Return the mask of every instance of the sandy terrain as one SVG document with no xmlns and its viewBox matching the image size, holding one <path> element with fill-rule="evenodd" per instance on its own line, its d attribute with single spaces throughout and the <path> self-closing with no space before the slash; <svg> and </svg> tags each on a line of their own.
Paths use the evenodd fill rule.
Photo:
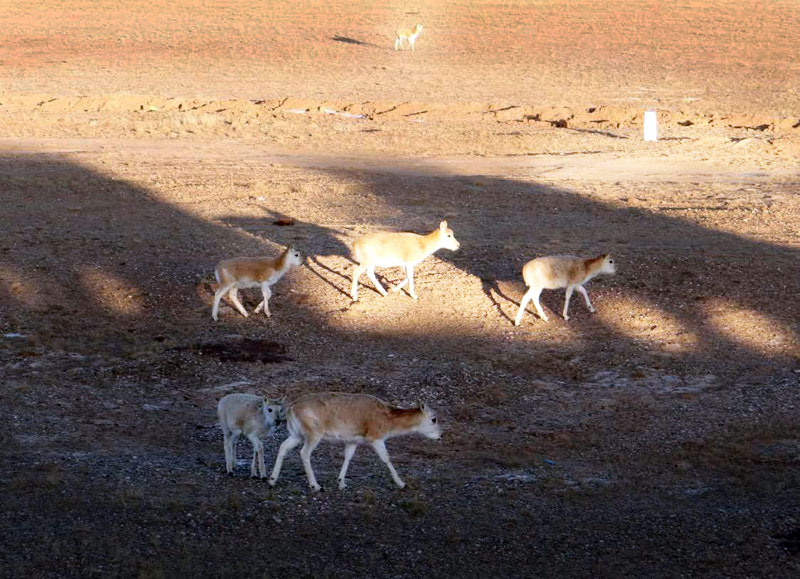
<svg viewBox="0 0 800 579">
<path fill-rule="evenodd" d="M 7 4 L 0 9 L 0 434 L 2 443 L 0 576 L 672 577 L 796 577 L 800 571 L 800 39 L 797 2 L 490 1 L 350 2 L 69 1 Z M 388 444 L 395 466 L 411 487 L 398 492 L 372 450 L 359 449 L 350 470 L 350 489 L 335 490 L 342 448 L 323 444 L 313 456 L 324 494 L 309 493 L 298 455 L 289 455 L 277 487 L 246 478 L 250 449 L 240 443 L 237 477 L 225 477 L 221 432 L 215 422 L 215 401 L 231 390 L 286 397 L 327 390 L 370 393 L 405 406 L 422 399 L 439 411 L 447 436 L 440 442 L 401 438 Z M 378 229 L 428 231 L 446 218 L 463 246 L 457 253 L 442 251 L 416 268 L 417 302 L 401 292 L 382 299 L 363 277 L 360 302 L 350 303 L 351 243 L 358 235 Z M 210 318 L 214 263 L 238 254 L 274 254 L 293 241 L 309 258 L 274 288 L 273 317 L 241 317 L 226 303 L 216 324 Z M 597 254 L 612 252 L 619 272 L 588 284 L 596 314 L 574 295 L 568 323 L 560 318 L 563 291 L 543 293 L 549 324 L 528 311 L 520 328 L 512 324 L 524 288 L 519 271 L 534 256 L 557 253 Z M 414 53 L 392 51 L 394 28 L 420 21 L 425 26 Z M 658 109 L 660 141 L 641 140 L 644 109 Z M 284 431 L 265 442 L 269 469 Z M 402 280 L 401 270 L 378 271 L 387 284 Z M 260 299 L 244 292 L 250 310 Z"/>
</svg>

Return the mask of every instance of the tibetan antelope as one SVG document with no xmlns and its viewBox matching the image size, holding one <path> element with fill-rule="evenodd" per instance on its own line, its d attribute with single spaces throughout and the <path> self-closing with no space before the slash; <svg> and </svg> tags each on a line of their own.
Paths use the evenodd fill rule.
<svg viewBox="0 0 800 579">
<path fill-rule="evenodd" d="M 583 285 L 599 274 L 614 274 L 616 270 L 614 261 L 609 254 L 603 254 L 593 258 L 587 259 L 571 256 L 553 256 L 537 258 L 528 262 L 523 268 L 523 278 L 529 289 L 524 295 L 514 325 L 519 326 L 528 303 L 532 298 L 538 314 L 545 322 L 549 319 L 542 309 L 539 300 L 540 293 L 544 289 L 554 289 L 567 288 L 563 313 L 564 320 L 569 320 L 568 311 L 569 303 L 573 292 L 576 288 L 583 296 L 590 313 L 595 310 Z"/>
<path fill-rule="evenodd" d="M 443 248 L 455 251 L 459 249 L 460 244 L 456 239 L 452 230 L 447 227 L 447 221 L 442 221 L 437 229 L 426 235 L 404 232 L 379 232 L 368 234 L 356 240 L 353 245 L 353 254 L 358 264 L 355 268 L 352 281 L 351 296 L 354 302 L 358 300 L 358 280 L 365 271 L 377 290 L 384 296 L 388 294 L 375 276 L 375 267 L 404 267 L 406 271 L 406 279 L 391 289 L 395 292 L 399 291 L 408 283 L 410 296 L 414 299 L 419 299 L 414 290 L 413 270 L 415 266 L 439 249 Z"/>
<path fill-rule="evenodd" d="M 399 28 L 396 32 L 396 37 L 394 47 L 396 51 L 402 48 L 403 40 L 406 41 L 411 51 L 414 51 L 415 42 L 424 27 L 419 23 L 412 28 Z"/>
<path fill-rule="evenodd" d="M 263 397 L 249 394 L 232 393 L 225 396 L 218 403 L 217 411 L 224 438 L 224 448 L 227 474 L 232 475 L 236 461 L 236 444 L 240 435 L 244 434 L 250 441 L 253 447 L 253 457 L 251 465 L 251 477 L 257 477 L 256 468 L 257 463 L 261 479 L 266 478 L 266 469 L 264 461 L 262 437 L 273 432 L 275 425 L 281 418 L 285 411 L 280 403 Z"/>
<path fill-rule="evenodd" d="M 322 489 L 317 482 L 310 462 L 311 454 L 322 439 L 345 442 L 344 462 L 338 477 L 340 490 L 346 487 L 346 475 L 349 464 L 359 444 L 366 443 L 371 444 L 376 453 L 387 466 L 396 485 L 400 488 L 407 486 L 400 478 L 390 460 L 385 444 L 386 438 L 417 433 L 432 439 L 440 439 L 441 432 L 436 416 L 425 404 L 419 404 L 417 408 L 407 409 L 393 407 L 373 396 L 360 394 L 322 393 L 303 397 L 291 405 L 287 412 L 287 427 L 290 435 L 281 445 L 268 483 L 274 486 L 278 479 L 284 458 L 289 451 L 303 443 L 300 454 L 310 487 L 314 492 Z"/>
<path fill-rule="evenodd" d="M 270 288 L 292 267 L 302 264 L 303 260 L 301 253 L 291 244 L 278 258 L 260 257 L 242 257 L 223 260 L 215 267 L 215 276 L 219 286 L 215 293 L 212 311 L 212 318 L 217 322 L 219 304 L 223 294 L 228 293 L 231 301 L 245 318 L 248 314 L 238 299 L 238 290 L 253 287 L 260 287 L 263 298 L 253 312 L 258 313 L 263 307 L 266 317 L 271 316 L 268 303 L 272 293 Z"/>
</svg>

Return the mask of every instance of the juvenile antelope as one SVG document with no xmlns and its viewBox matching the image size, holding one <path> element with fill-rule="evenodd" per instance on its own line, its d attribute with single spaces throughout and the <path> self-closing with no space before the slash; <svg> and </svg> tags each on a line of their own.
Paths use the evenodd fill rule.
<svg viewBox="0 0 800 579">
<path fill-rule="evenodd" d="M 414 45 L 416 40 L 423 28 L 422 24 L 418 23 L 412 28 L 399 28 L 396 32 L 396 37 L 394 47 L 395 51 L 401 49 L 403 44 L 403 40 L 406 41 L 412 51 L 414 51 Z"/>
<path fill-rule="evenodd" d="M 415 433 L 421 434 L 431 439 L 440 439 L 441 432 L 437 419 L 431 410 L 422 403 L 412 410 L 393 407 L 373 396 L 359 394 L 323 393 L 303 397 L 290 406 L 287 412 L 287 424 L 289 436 L 280 447 L 269 482 L 273 487 L 278 479 L 284 458 L 289 451 L 303 443 L 300 453 L 310 487 L 314 492 L 321 489 L 315 477 L 310 460 L 312 453 L 321 440 L 337 440 L 345 443 L 344 462 L 338 477 L 340 490 L 346 487 L 346 475 L 349 464 L 359 444 L 368 442 L 388 468 L 394 481 L 400 489 L 406 486 L 400 478 L 390 460 L 385 444 L 387 438 Z"/>
<path fill-rule="evenodd" d="M 356 240 L 353 245 L 353 255 L 358 263 L 353 274 L 351 294 L 353 301 L 358 301 L 358 281 L 364 270 L 376 288 L 384 297 L 388 294 L 375 276 L 375 267 L 404 267 L 406 271 L 406 279 L 391 289 L 398 292 L 408 283 L 409 293 L 414 300 L 419 299 L 414 290 L 413 271 L 414 267 L 437 250 L 444 248 L 454 251 L 459 250 L 460 244 L 455 238 L 453 231 L 447 227 L 447 221 L 442 221 L 437 229 L 426 235 L 404 232 L 377 232 L 366 235 Z"/>
<path fill-rule="evenodd" d="M 270 434 L 274 431 L 275 423 L 280 420 L 285 411 L 279 402 L 249 394 L 232 393 L 225 396 L 218 403 L 217 411 L 224 438 L 224 447 L 227 473 L 232 475 L 236 460 L 236 444 L 240 435 L 244 434 L 250 441 L 253 447 L 253 457 L 251 465 L 251 476 L 256 477 L 256 463 L 262 479 L 266 477 L 266 470 L 261 439 L 265 434 Z"/>
<path fill-rule="evenodd" d="M 260 257 L 246 257 L 234 258 L 221 261 L 215 268 L 215 276 L 219 286 L 215 293 L 212 311 L 212 318 L 217 322 L 219 304 L 223 294 L 228 293 L 230 300 L 245 318 L 248 314 L 238 299 L 238 290 L 260 286 L 263 298 L 253 312 L 258 313 L 263 307 L 266 317 L 271 316 L 268 304 L 271 293 L 271 287 L 292 267 L 302 264 L 303 260 L 302 255 L 295 249 L 294 245 L 290 245 L 278 258 Z"/>
<path fill-rule="evenodd" d="M 567 288 L 563 313 L 564 320 L 569 320 L 568 313 L 569 302 L 573 292 L 576 288 L 583 296 L 590 313 L 595 310 L 583 285 L 599 274 L 614 274 L 616 270 L 614 261 L 609 254 L 603 254 L 593 258 L 585 259 L 573 256 L 554 256 L 537 258 L 528 262 L 523 268 L 523 277 L 526 284 L 529 288 L 523 297 L 514 325 L 519 326 L 528 302 L 533 299 L 537 312 L 542 319 L 546 321 L 549 319 L 542 309 L 539 300 L 540 293 L 544 289 L 552 289 Z"/>
</svg>

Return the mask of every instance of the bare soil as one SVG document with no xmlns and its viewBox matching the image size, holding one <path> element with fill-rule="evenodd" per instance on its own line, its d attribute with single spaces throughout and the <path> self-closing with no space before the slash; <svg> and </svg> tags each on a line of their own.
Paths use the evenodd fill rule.
<svg viewBox="0 0 800 579">
<path fill-rule="evenodd" d="M 797 577 L 800 570 L 800 37 L 795 1 L 575 2 L 418 1 L 128 2 L 66 0 L 5 6 L 0 11 L 0 449 L 0 572 L 1 576 L 582 577 Z M 227 478 L 215 401 L 232 390 L 288 398 L 328 390 L 374 394 L 402 406 L 423 400 L 439 412 L 446 434 L 441 442 L 401 438 L 388 443 L 393 462 L 410 487 L 396 491 L 383 465 L 367 447 L 357 451 L 345 492 L 335 489 L 343 448 L 323 443 L 312 459 L 325 493 L 309 493 L 298 455 L 289 456 L 277 487 L 247 478 L 250 448 L 240 443 L 237 476 Z M 442 251 L 416 268 L 417 302 L 401 292 L 382 299 L 364 276 L 358 304 L 349 300 L 352 240 L 379 229 L 427 232 L 446 218 L 463 246 L 459 252 Z M 217 324 L 210 317 L 215 262 L 235 255 L 274 254 L 293 241 L 309 258 L 274 287 L 271 318 L 241 315 L 225 304 Z M 574 295 L 568 323 L 560 318 L 563 291 L 543 293 L 549 324 L 529 310 L 519 328 L 512 326 L 523 291 L 521 268 L 529 258 L 554 253 L 594 254 L 612 252 L 619 272 L 588 284 L 596 314 Z M 394 28 L 419 22 L 425 26 L 415 52 L 392 50 Z M 642 141 L 642 111 L 658 109 L 660 141 Z M 401 270 L 378 271 L 386 284 L 402 280 Z M 270 463 L 284 434 L 265 441 Z M 245 291 L 243 302 L 251 310 L 261 298 Z"/>
</svg>

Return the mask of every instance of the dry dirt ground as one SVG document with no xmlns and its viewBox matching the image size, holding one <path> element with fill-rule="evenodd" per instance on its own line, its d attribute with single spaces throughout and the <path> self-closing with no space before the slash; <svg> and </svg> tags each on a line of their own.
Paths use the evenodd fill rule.
<svg viewBox="0 0 800 579">
<path fill-rule="evenodd" d="M 797 577 L 800 572 L 800 32 L 796 1 L 403 1 L 66 1 L 4 2 L 0 11 L 0 407 L 0 572 L 1 576 L 578 577 Z M 447 434 L 441 442 L 401 438 L 388 443 L 394 463 L 411 488 L 396 491 L 383 465 L 367 447 L 356 454 L 346 492 L 334 488 L 343 448 L 322 444 L 313 458 L 324 493 L 309 493 L 297 453 L 290 454 L 276 488 L 248 478 L 249 448 L 240 443 L 237 476 L 226 477 L 215 403 L 225 392 L 244 391 L 289 398 L 329 390 L 370 393 L 401 405 L 423 400 L 437 409 Z M 350 245 L 358 235 L 380 229 L 426 231 L 447 218 L 463 248 L 441 252 L 416 268 L 417 303 L 403 293 L 381 298 L 363 278 L 360 303 L 350 304 Z M 217 324 L 210 317 L 215 262 L 239 254 L 273 254 L 292 241 L 309 257 L 274 288 L 273 318 L 242 317 L 226 304 Z M 589 283 L 595 315 L 575 295 L 569 323 L 559 318 L 564 292 L 544 292 L 549 324 L 528 311 L 520 328 L 512 326 L 523 291 L 521 266 L 539 254 L 614 254 L 619 273 Z M 419 21 L 425 26 L 414 53 L 392 51 L 394 27 Z M 658 109 L 661 141 L 642 142 L 642 111 Z M 266 441 L 268 469 L 284 433 Z M 388 283 L 401 280 L 400 270 L 379 271 Z"/>
</svg>

